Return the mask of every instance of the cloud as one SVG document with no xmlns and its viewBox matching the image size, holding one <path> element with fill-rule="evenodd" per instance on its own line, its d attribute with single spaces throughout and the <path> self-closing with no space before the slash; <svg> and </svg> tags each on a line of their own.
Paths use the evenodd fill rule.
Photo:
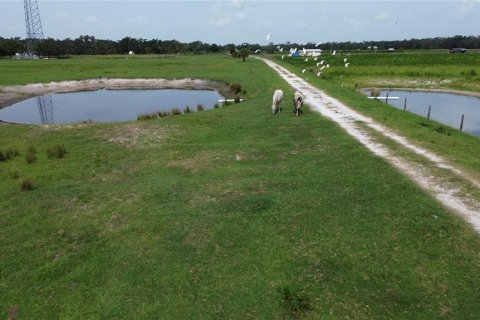
<svg viewBox="0 0 480 320">
<path fill-rule="evenodd" d="M 390 14 L 387 12 L 383 10 L 377 14 L 374 18 L 374 21 L 386 21 L 390 19 Z"/>
<path fill-rule="evenodd" d="M 214 27 L 224 27 L 228 25 L 232 22 L 232 19 L 228 17 L 219 17 L 221 18 L 209 19 L 209 25 L 213 26 Z"/>
<path fill-rule="evenodd" d="M 471 14 L 475 6 L 476 5 L 474 1 L 462 1 L 456 12 L 457 17 L 461 17 L 460 18 Z"/>
<path fill-rule="evenodd" d="M 99 19 L 95 16 L 90 15 L 88 16 L 84 19 L 86 21 L 84 22 L 90 23 L 94 23 L 99 22 Z"/>
</svg>

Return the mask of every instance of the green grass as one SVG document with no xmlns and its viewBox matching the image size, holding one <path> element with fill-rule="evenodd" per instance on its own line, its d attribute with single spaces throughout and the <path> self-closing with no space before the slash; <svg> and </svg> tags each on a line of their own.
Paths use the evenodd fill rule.
<svg viewBox="0 0 480 320">
<path fill-rule="evenodd" d="M 23 79 L 14 79 L 15 63 L 0 61 L 1 78 L 8 63 L 8 84 L 99 76 L 108 64 L 110 76 L 199 77 L 240 84 L 248 92 L 247 101 L 227 107 L 146 121 L 110 124 L 84 124 L 64 126 L 1 125 L 0 148 L 16 150 L 21 155 L 0 163 L 0 318 L 7 318 L 9 311 L 18 308 L 18 318 L 53 319 L 75 318 L 122 319 L 343 319 L 347 318 L 426 319 L 438 318 L 475 319 L 480 313 L 480 293 L 480 238 L 466 223 L 444 208 L 384 161 L 374 156 L 334 124 L 306 108 L 303 117 L 293 116 L 289 102 L 294 93 L 262 62 L 252 59 L 243 62 L 219 55 L 206 57 L 136 58 L 132 69 L 125 67 L 125 59 L 86 58 L 57 61 L 19 61 L 18 69 L 29 63 L 38 71 Z M 271 116 L 271 94 L 276 87 L 286 92 L 284 111 L 278 116 Z M 61 146 L 67 151 L 62 158 L 49 157 L 47 151 L 53 146 Z M 25 180 L 33 181 L 33 190 L 20 192 L 19 183 Z M 37 159 L 33 164 L 26 164 L 24 155 L 35 150 Z M 84 65 L 96 66 L 79 75 L 76 70 Z M 175 67 L 181 64 L 192 66 L 191 70 Z"/>
<path fill-rule="evenodd" d="M 468 90 L 476 92 L 480 90 L 480 76 L 460 75 L 460 70 L 475 69 L 480 63 L 480 54 L 457 55 L 448 53 L 423 53 L 383 54 L 353 54 L 347 57 L 351 63 L 348 69 L 342 66 L 345 55 L 329 56 L 323 56 L 318 58 L 330 62 L 330 69 L 325 69 L 325 78 L 318 78 L 309 73 L 309 82 L 317 86 L 344 103 L 390 128 L 396 130 L 417 144 L 436 152 L 480 181 L 480 148 L 476 147 L 480 138 L 461 132 L 454 128 L 450 128 L 415 114 L 389 107 L 380 101 L 367 100 L 357 89 L 365 87 L 393 87 L 397 86 L 413 88 L 434 89 Z M 308 66 L 316 72 L 315 60 L 310 59 L 307 63 L 301 58 L 289 58 L 283 61 L 277 56 L 275 60 L 297 74 L 302 75 L 301 70 Z M 403 70 L 407 70 L 419 76 L 406 76 Z M 453 81 L 442 83 L 435 80 L 440 78 Z M 443 126 L 448 129 L 442 130 Z"/>
</svg>

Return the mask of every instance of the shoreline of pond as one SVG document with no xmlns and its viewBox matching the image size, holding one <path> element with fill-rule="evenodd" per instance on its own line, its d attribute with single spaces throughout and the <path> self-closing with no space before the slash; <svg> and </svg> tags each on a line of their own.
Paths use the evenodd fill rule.
<svg viewBox="0 0 480 320">
<path fill-rule="evenodd" d="M 459 95 L 473 97 L 479 97 L 480 99 L 480 92 L 466 91 L 457 90 L 453 89 L 439 89 L 417 88 L 413 88 L 397 87 L 393 88 L 387 87 L 389 88 L 379 87 L 371 87 L 369 88 L 361 88 L 360 91 L 364 94 L 375 89 L 377 89 L 383 91 L 407 91 L 424 92 L 439 93 L 443 93 Z"/>
<path fill-rule="evenodd" d="M 93 91 L 105 89 L 110 90 L 136 89 L 140 90 L 157 89 L 180 89 L 203 90 L 215 90 L 226 97 L 229 88 L 225 84 L 206 79 L 197 79 L 187 78 L 183 79 L 143 78 L 135 78 L 131 79 L 119 78 L 100 78 L 98 79 L 73 80 L 45 83 L 9 86 L 0 87 L 0 109 L 4 108 L 27 99 L 48 94 L 59 93 L 67 93 L 85 91 Z"/>
</svg>

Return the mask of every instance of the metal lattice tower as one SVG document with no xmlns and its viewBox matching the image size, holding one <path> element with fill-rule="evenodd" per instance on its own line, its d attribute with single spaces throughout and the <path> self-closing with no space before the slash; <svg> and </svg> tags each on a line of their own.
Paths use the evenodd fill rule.
<svg viewBox="0 0 480 320">
<path fill-rule="evenodd" d="M 40 41 L 44 39 L 43 31 L 42 26 L 37 0 L 24 0 L 25 21 L 26 25 L 27 41 L 27 54 L 31 55 L 35 54 L 36 48 L 36 44 Z"/>
</svg>

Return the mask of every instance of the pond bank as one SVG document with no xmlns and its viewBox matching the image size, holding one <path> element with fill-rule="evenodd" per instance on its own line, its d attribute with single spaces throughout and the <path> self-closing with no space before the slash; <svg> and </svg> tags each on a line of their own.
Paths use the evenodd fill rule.
<svg viewBox="0 0 480 320">
<path fill-rule="evenodd" d="M 183 79 L 122 79 L 101 78 L 97 79 L 92 79 L 73 81 L 67 81 L 21 85 L 0 87 L 0 109 L 12 104 L 32 97 L 54 93 L 63 93 L 81 91 L 89 91 L 103 89 L 109 89 L 113 90 L 118 89 L 202 89 L 217 90 L 221 93 L 225 93 L 228 89 L 225 84 L 205 79 L 191 79 L 189 78 Z"/>
</svg>

